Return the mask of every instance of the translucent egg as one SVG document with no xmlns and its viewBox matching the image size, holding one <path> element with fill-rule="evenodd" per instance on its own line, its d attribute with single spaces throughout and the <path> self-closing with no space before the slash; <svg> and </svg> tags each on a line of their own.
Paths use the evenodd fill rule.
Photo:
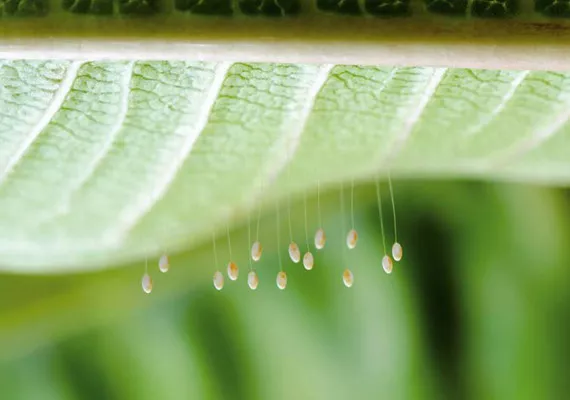
<svg viewBox="0 0 570 400">
<path fill-rule="evenodd" d="M 163 273 L 165 273 L 169 270 L 170 266 L 169 257 L 165 254 L 160 257 L 158 265 L 159 266 L 159 270 Z"/>
<path fill-rule="evenodd" d="M 387 274 L 391 274 L 393 266 L 393 263 L 391 258 L 387 255 L 385 255 L 382 260 L 382 266 L 384 270 Z"/>
<path fill-rule="evenodd" d="M 235 281 L 238 279 L 239 271 L 239 269 L 236 263 L 232 262 L 229 262 L 227 266 L 227 273 L 230 280 Z"/>
<path fill-rule="evenodd" d="M 347 245 L 349 249 L 354 249 L 356 246 L 358 238 L 358 234 L 357 234 L 356 230 L 352 229 L 353 230 L 350 230 L 347 236 L 346 241 Z"/>
<path fill-rule="evenodd" d="M 251 290 L 256 290 L 257 286 L 258 288 L 259 279 L 257 273 L 253 270 L 248 273 L 248 286 L 249 286 Z"/>
<path fill-rule="evenodd" d="M 253 243 L 251 250 L 251 257 L 253 260 L 254 261 L 259 261 L 261 257 L 263 248 L 262 247 L 261 243 L 258 241 L 257 241 Z"/>
<path fill-rule="evenodd" d="M 300 261 L 301 255 L 298 245 L 294 242 L 291 242 L 288 249 L 289 255 L 291 259 L 294 263 L 298 263 Z"/>
<path fill-rule="evenodd" d="M 398 262 L 399 261 L 402 259 L 403 255 L 403 249 L 401 245 L 397 242 L 395 242 L 392 247 L 392 255 L 394 260 Z"/>
<path fill-rule="evenodd" d="M 153 286 L 153 282 L 152 279 L 148 273 L 146 273 L 143 275 L 142 282 L 142 288 L 145 293 L 150 294 L 152 290 Z"/>
<path fill-rule="evenodd" d="M 216 271 L 213 277 L 213 281 L 214 287 L 218 290 L 222 290 L 224 285 L 224 278 L 221 272 L 220 271 Z"/>
<path fill-rule="evenodd" d="M 345 270 L 343 273 L 343 282 L 345 286 L 349 288 L 352 287 L 352 286 L 354 282 L 354 278 L 353 274 L 350 269 L 345 269 Z"/>
<path fill-rule="evenodd" d="M 304 267 L 306 270 L 310 270 L 313 268 L 314 262 L 314 258 L 311 252 L 306 252 L 303 258 L 303 263 Z"/>
<path fill-rule="evenodd" d="M 315 235 L 314 242 L 316 249 L 320 250 L 324 248 L 326 241 L 326 235 L 324 229 L 320 228 L 316 231 Z"/>
<path fill-rule="evenodd" d="M 280 271 L 277 275 L 276 282 L 278 288 L 282 290 L 283 290 L 286 288 L 287 282 L 287 276 L 285 272 L 284 271 Z"/>
</svg>

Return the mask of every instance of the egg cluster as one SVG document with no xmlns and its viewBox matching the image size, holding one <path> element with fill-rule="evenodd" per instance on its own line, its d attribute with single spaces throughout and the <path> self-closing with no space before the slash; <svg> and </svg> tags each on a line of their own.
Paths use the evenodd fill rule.
<svg viewBox="0 0 570 400">
<path fill-rule="evenodd" d="M 384 249 L 384 255 L 381 261 L 382 268 L 387 274 L 391 274 L 393 269 L 393 261 L 399 262 L 403 256 L 403 247 L 397 240 L 396 215 L 392 185 L 390 178 L 388 178 L 393 214 L 395 239 L 391 251 L 391 256 L 387 253 L 382 210 L 382 202 L 379 182 L 376 183 L 377 202 Z M 307 223 L 307 207 L 305 196 L 304 201 L 306 251 L 303 256 L 298 244 L 293 240 L 290 204 L 288 208 L 289 234 L 288 256 L 294 264 L 302 263 L 304 268 L 308 271 L 312 270 L 314 266 L 314 257 L 310 247 Z M 248 222 L 249 242 L 251 243 L 249 269 L 247 276 L 247 282 L 250 290 L 256 290 L 259 284 L 259 278 L 252 262 L 260 262 L 264 248 L 259 240 L 259 215 L 258 213 L 257 236 L 253 244 L 251 238 L 250 224 Z M 283 291 L 287 286 L 287 274 L 283 269 L 280 250 L 280 209 L 278 201 L 276 205 L 277 225 L 276 233 L 277 237 L 279 268 L 276 279 L 276 286 Z M 351 216 L 352 226 L 346 236 L 346 245 L 348 250 L 355 249 L 359 238 L 358 233 L 354 226 L 354 183 L 351 187 Z M 319 185 L 317 200 L 319 220 L 320 227 L 316 230 L 313 241 L 315 249 L 320 250 L 324 249 L 327 239 L 325 231 L 322 227 L 320 204 L 320 187 Z M 227 226 L 227 237 L 230 259 L 227 265 L 227 276 L 232 281 L 237 281 L 239 276 L 239 267 L 233 259 L 230 232 Z M 142 281 L 142 288 L 145 293 L 151 293 L 153 285 L 152 279 L 148 272 L 148 268 L 146 266 Z M 347 268 L 342 272 L 342 280 L 345 286 L 349 288 L 354 285 L 354 275 L 351 269 Z M 222 290 L 224 286 L 224 274 L 217 269 L 213 276 L 213 285 L 215 289 Z M 160 272 L 166 273 L 170 267 L 170 262 L 167 255 L 163 253 L 158 262 Z M 218 265 L 218 260 L 215 233 L 212 238 L 215 265 Z M 344 223 L 344 190 L 341 185 L 341 211 Z"/>
</svg>

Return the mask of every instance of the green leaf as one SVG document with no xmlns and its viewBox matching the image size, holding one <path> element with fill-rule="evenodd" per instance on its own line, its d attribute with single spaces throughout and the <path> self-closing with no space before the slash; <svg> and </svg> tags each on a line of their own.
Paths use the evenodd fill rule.
<svg viewBox="0 0 570 400">
<path fill-rule="evenodd" d="M 21 272 L 51 272 L 96 269 L 167 251 L 172 253 L 209 239 L 212 233 L 228 224 L 243 223 L 257 204 L 314 190 L 319 182 L 326 188 L 352 179 L 367 180 L 390 171 L 394 177 L 475 177 L 489 179 L 511 179 L 561 184 L 570 183 L 570 167 L 566 158 L 570 143 L 570 73 L 479 70 L 411 67 L 407 68 L 289 64 L 257 64 L 190 62 L 137 62 L 1 61 L 0 70 L 0 253 L 3 269 Z"/>
</svg>

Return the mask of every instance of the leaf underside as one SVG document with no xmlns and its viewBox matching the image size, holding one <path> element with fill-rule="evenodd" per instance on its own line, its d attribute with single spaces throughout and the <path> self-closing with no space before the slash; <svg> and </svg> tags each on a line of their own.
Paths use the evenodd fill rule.
<svg viewBox="0 0 570 400">
<path fill-rule="evenodd" d="M 318 182 L 328 187 L 350 179 L 364 180 L 390 172 L 394 178 L 453 177 L 520 180 L 563 185 L 570 183 L 570 73 L 421 68 L 183 62 L 142 62 L 0 61 L 0 255 L 3 269 L 21 272 L 53 272 L 101 268 L 165 250 L 184 249 L 229 222 L 242 222 L 257 203 L 315 189 Z"/>
</svg>

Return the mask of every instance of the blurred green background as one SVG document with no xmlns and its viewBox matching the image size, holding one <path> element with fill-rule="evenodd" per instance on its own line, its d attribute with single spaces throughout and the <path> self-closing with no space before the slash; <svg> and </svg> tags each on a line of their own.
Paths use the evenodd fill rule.
<svg viewBox="0 0 570 400">
<path fill-rule="evenodd" d="M 215 269 L 224 270 L 229 257 L 224 229 L 217 233 L 219 266 L 214 266 L 210 241 L 187 253 L 172 255 L 170 272 L 160 275 L 154 259 L 148 262 L 155 282 L 152 295 L 144 295 L 139 287 L 145 261 L 96 273 L 59 276 L 0 275 L 0 399 L 314 399 L 379 398 L 402 399 L 563 399 L 570 390 L 570 198 L 567 190 L 505 183 L 417 181 L 395 181 L 399 239 L 404 247 L 404 257 L 390 276 L 383 273 L 380 262 L 383 252 L 373 183 L 358 183 L 355 194 L 355 219 L 360 238 L 356 250 L 345 251 L 338 188 L 329 188 L 322 196 L 323 224 L 328 236 L 327 247 L 316 254 L 315 268 L 310 273 L 287 259 L 287 204 L 281 201 L 281 254 L 290 282 L 283 293 L 274 286 L 278 269 L 274 208 L 270 205 L 263 213 L 260 236 L 265 254 L 256 266 L 261 281 L 257 292 L 248 290 L 246 280 L 248 244 L 247 221 L 231 230 L 234 257 L 242 269 L 238 282 L 227 281 L 221 293 L 214 290 L 210 281 Z M 302 198 L 294 198 L 292 210 L 295 240 L 305 252 Z M 384 211 L 389 245 L 393 241 L 388 192 L 383 183 Z M 318 227 L 314 192 L 308 202 L 310 236 Z M 355 285 L 349 290 L 342 285 L 341 274 L 347 265 L 355 274 Z M 346 228 L 349 224 L 349 189 L 345 184 Z"/>
</svg>

